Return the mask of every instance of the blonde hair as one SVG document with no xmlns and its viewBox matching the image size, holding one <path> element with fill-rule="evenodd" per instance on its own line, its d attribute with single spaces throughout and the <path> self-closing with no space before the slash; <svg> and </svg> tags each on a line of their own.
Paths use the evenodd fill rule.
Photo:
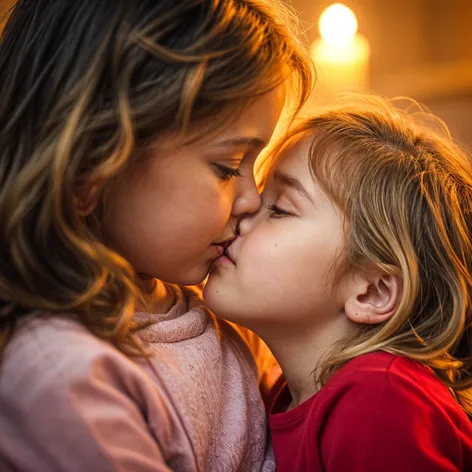
<svg viewBox="0 0 472 472">
<path fill-rule="evenodd" d="M 381 350 L 411 358 L 431 368 L 450 390 L 468 414 L 472 414 L 472 360 L 471 356 L 472 330 L 472 158 L 450 138 L 446 127 L 428 113 L 411 114 L 396 108 L 388 101 L 379 97 L 367 96 L 305 120 L 292 130 L 278 151 L 306 137 L 311 141 L 309 159 L 314 179 L 341 210 L 345 219 L 345 248 L 334 268 L 332 282 L 348 273 L 372 264 L 387 274 L 400 273 L 403 279 L 403 291 L 399 305 L 393 317 L 380 325 L 364 325 L 353 338 L 343 340 L 328 353 L 315 371 L 316 380 L 323 386 L 331 375 L 347 362 L 360 355 Z"/>
<path fill-rule="evenodd" d="M 296 110 L 303 104 L 312 88 L 313 70 L 296 32 L 293 16 L 279 1 L 249 0 L 143 0 L 132 2 L 121 0 L 19 0 L 12 11 L 0 41 L 0 218 L 0 355 L 4 349 L 18 319 L 33 312 L 62 314 L 77 317 L 95 335 L 113 342 L 125 353 L 138 356 L 143 351 L 132 333 L 136 328 L 132 319 L 137 292 L 134 272 L 127 262 L 104 244 L 96 214 L 87 218 L 79 203 L 91 194 L 96 194 L 148 145 L 158 142 L 160 136 L 171 131 L 190 132 L 195 124 L 224 123 L 255 98 L 290 79 L 297 93 Z"/>
</svg>

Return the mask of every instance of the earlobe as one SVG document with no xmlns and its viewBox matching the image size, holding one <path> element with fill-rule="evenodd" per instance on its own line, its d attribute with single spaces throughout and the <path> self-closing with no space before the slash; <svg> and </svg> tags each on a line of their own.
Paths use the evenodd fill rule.
<svg viewBox="0 0 472 472">
<path fill-rule="evenodd" d="M 402 291 L 402 279 L 400 275 L 384 274 L 378 273 L 375 275 L 371 273 L 354 277 L 349 288 L 349 293 L 345 305 L 345 312 L 347 317 L 352 321 L 356 323 L 369 324 L 379 324 L 384 322 L 391 318 L 397 309 L 400 302 Z"/>
</svg>

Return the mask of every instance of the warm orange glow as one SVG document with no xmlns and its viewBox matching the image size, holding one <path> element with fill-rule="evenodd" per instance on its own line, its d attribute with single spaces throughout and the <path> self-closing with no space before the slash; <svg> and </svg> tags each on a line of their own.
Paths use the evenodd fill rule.
<svg viewBox="0 0 472 472">
<path fill-rule="evenodd" d="M 357 19 L 353 11 L 346 6 L 340 3 L 336 3 L 325 9 L 320 18 L 319 23 L 319 27 L 321 35 L 328 44 L 335 45 L 340 45 L 347 44 L 356 34 L 358 26 Z"/>
<path fill-rule="evenodd" d="M 311 56 L 318 69 L 317 98 L 318 104 L 325 104 L 332 100 L 341 93 L 354 91 L 358 92 L 368 89 L 369 79 L 369 70 L 370 48 L 366 38 L 357 32 L 358 24 L 355 14 L 345 5 L 338 3 L 329 6 L 320 16 L 319 25 L 321 36 L 312 43 L 310 50 Z"/>
</svg>

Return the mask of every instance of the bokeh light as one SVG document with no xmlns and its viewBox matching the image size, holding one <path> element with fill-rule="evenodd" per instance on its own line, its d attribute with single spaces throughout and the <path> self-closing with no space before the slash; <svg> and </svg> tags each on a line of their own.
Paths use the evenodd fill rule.
<svg viewBox="0 0 472 472">
<path fill-rule="evenodd" d="M 320 33 L 325 41 L 333 45 L 341 45 L 350 41 L 357 31 L 358 25 L 356 16 L 350 8 L 340 3 L 335 3 L 326 8 L 320 17 L 319 24 Z"/>
</svg>

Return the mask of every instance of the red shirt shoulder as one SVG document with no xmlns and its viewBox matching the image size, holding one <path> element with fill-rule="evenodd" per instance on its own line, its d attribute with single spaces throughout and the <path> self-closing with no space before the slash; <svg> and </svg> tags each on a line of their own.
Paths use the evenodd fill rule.
<svg viewBox="0 0 472 472">
<path fill-rule="evenodd" d="M 386 353 L 373 353 L 356 358 L 341 369 L 320 392 L 296 408 L 285 413 L 271 414 L 270 419 L 274 451 L 278 462 L 278 470 L 342 472 L 399 471 L 472 471 L 472 426 L 467 416 L 455 401 L 449 391 L 430 370 L 419 364 L 406 358 Z M 280 394 L 272 411 L 277 412 L 289 392 L 286 388 Z"/>
</svg>

